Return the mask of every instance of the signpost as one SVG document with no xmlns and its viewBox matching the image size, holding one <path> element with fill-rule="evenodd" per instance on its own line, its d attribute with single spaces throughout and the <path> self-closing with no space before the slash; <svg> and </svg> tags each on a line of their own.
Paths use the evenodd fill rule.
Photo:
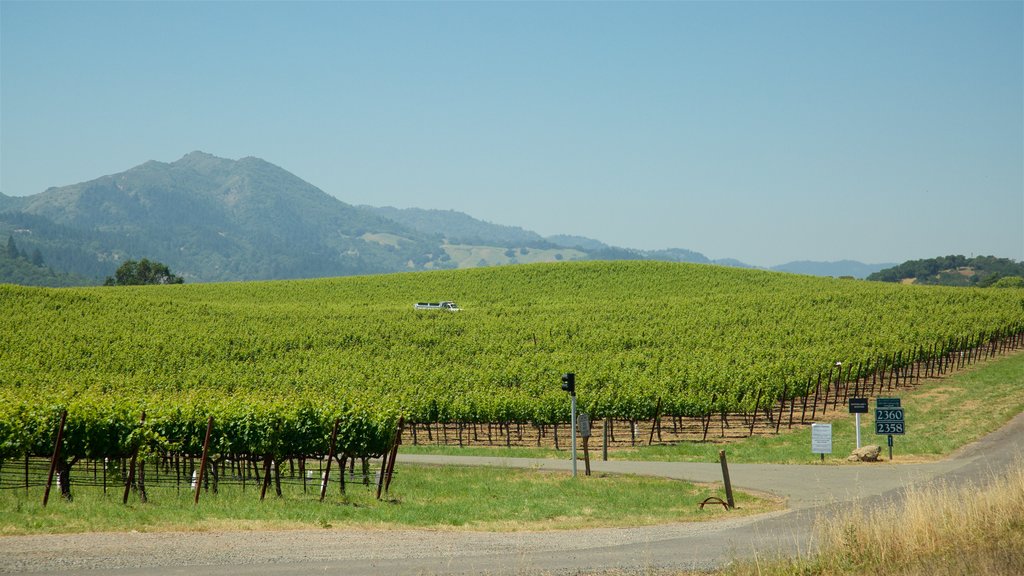
<svg viewBox="0 0 1024 576">
<path fill-rule="evenodd" d="M 577 418 L 580 434 L 583 438 L 583 442 L 585 469 L 585 476 L 591 476 L 589 453 L 589 440 L 592 434 L 589 416 L 588 414 L 580 414 Z"/>
<path fill-rule="evenodd" d="M 868 408 L 869 402 L 867 398 L 849 398 L 849 413 L 855 414 L 856 438 L 856 448 L 861 449 L 861 429 L 860 414 L 868 412 Z"/>
<path fill-rule="evenodd" d="M 832 454 L 832 424 L 825 424 L 813 423 L 811 426 L 811 433 L 812 453 L 821 455 L 821 460 L 824 461 L 824 454 Z"/>
<path fill-rule="evenodd" d="M 876 401 L 875 418 L 875 433 L 878 435 L 887 435 L 889 451 L 889 459 L 892 460 L 893 444 L 893 435 L 901 435 L 905 434 L 905 430 L 904 411 L 901 405 L 899 398 L 878 398 Z"/>
<path fill-rule="evenodd" d="M 577 430 L 577 406 L 575 388 L 575 373 L 565 373 L 561 379 L 562 383 L 561 388 L 570 394 L 571 400 L 571 419 L 570 428 L 572 436 L 572 454 L 571 452 L 573 478 L 577 478 L 576 444 Z"/>
</svg>

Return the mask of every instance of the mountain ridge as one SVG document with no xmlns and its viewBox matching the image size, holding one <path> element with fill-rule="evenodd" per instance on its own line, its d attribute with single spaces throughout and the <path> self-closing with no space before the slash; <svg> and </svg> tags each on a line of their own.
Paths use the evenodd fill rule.
<svg viewBox="0 0 1024 576">
<path fill-rule="evenodd" d="M 343 202 L 269 162 L 251 157 L 236 161 L 194 151 L 171 163 L 150 161 L 123 172 L 53 189 L 14 201 L 4 200 L 3 210 L 9 221 L 12 212 L 29 214 L 75 230 L 109 233 L 123 238 L 121 245 L 96 252 L 95 258 L 114 262 L 145 256 L 162 261 L 191 281 L 251 280 L 386 272 L 427 266 L 444 267 L 441 245 L 435 240 Z M 395 237 L 387 243 L 361 237 L 367 231 Z"/>
<path fill-rule="evenodd" d="M 611 246 L 589 237 L 562 235 L 544 236 L 520 227 L 493 224 L 453 210 L 359 206 L 348 204 L 280 167 L 252 155 L 234 160 L 195 150 L 170 163 L 151 160 L 124 171 L 22 197 L 0 195 L 0 234 L 19 235 L 18 243 L 40 251 L 56 270 L 99 281 L 126 259 L 149 258 L 163 262 L 190 281 L 230 281 L 349 275 L 572 259 L 647 259 L 754 267 L 732 259 L 711 260 L 699 252 L 683 249 L 641 250 Z M 846 262 L 845 267 L 824 263 L 816 275 L 853 275 L 861 277 L 885 267 Z M 806 262 L 798 273 L 815 273 Z M 772 269 L 791 271 L 783 264 Z M 834 274 L 820 274 L 826 268 Z"/>
</svg>

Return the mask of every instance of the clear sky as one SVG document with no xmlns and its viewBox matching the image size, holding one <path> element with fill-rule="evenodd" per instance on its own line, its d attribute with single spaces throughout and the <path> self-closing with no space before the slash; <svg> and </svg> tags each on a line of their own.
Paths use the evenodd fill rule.
<svg viewBox="0 0 1024 576">
<path fill-rule="evenodd" d="M 0 192 L 21 196 L 122 171 L 152 159 L 170 162 L 195 149 L 228 158 L 256 156 L 275 163 L 350 204 L 452 209 L 495 223 L 519 226 L 545 234 L 582 234 L 618 246 L 648 249 L 678 247 L 766 266 L 802 259 L 895 262 L 954 253 L 1024 258 L 1024 2 L 374 2 L 29 2 L 0 0 Z"/>
</svg>

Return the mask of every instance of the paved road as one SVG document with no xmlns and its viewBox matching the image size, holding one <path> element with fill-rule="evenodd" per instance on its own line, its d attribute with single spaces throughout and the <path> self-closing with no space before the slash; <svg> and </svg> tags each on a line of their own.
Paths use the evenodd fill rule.
<svg viewBox="0 0 1024 576">
<path fill-rule="evenodd" d="M 789 510 L 760 516 L 709 523 L 676 524 L 650 527 L 549 532 L 484 533 L 436 530 L 398 530 L 374 531 L 342 529 L 265 532 L 178 533 L 0 537 L 0 572 L 24 572 L 127 576 L 131 575 L 350 574 L 575 574 L 618 570 L 631 574 L 657 569 L 708 569 L 735 558 L 779 552 L 790 554 L 814 549 L 812 525 L 816 517 L 830 514 L 848 504 L 871 505 L 900 498 L 902 490 L 910 484 L 984 482 L 1024 458 L 1024 414 L 1020 414 L 1001 430 L 941 462 L 907 465 L 880 464 L 843 466 L 730 464 L 730 475 L 736 488 L 768 492 L 787 498 Z M 653 475 L 703 482 L 721 481 L 720 465 L 710 464 L 612 461 L 593 463 L 593 470 Z M 448 463 L 569 470 L 569 461 L 402 455 L 401 462 Z"/>
</svg>

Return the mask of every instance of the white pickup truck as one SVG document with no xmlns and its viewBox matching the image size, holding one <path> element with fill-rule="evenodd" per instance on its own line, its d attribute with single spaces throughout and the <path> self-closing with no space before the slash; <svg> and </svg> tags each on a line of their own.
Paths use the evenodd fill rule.
<svg viewBox="0 0 1024 576">
<path fill-rule="evenodd" d="M 414 309 L 421 310 L 437 310 L 458 311 L 462 310 L 452 301 L 443 301 L 445 302 L 433 303 L 422 302 L 414 304 Z"/>
</svg>

